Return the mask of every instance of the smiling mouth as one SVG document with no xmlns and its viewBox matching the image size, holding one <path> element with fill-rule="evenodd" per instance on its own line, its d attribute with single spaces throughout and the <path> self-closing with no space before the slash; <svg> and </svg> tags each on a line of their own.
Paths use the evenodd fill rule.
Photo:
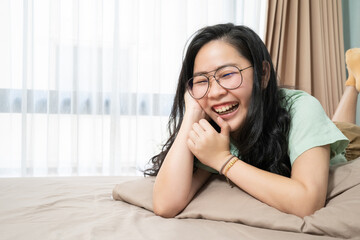
<svg viewBox="0 0 360 240">
<path fill-rule="evenodd" d="M 235 103 L 225 106 L 217 108 L 213 108 L 213 109 L 217 114 L 222 115 L 228 114 L 232 112 L 237 111 L 235 110 L 239 107 L 239 103 Z"/>
</svg>

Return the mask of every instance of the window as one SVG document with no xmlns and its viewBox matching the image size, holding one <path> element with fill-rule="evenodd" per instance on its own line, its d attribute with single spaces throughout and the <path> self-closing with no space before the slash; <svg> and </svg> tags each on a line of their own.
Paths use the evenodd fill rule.
<svg viewBox="0 0 360 240">
<path fill-rule="evenodd" d="M 211 1 L 155 0 L 114 1 L 88 0 L 59 0 L 55 1 L 39 0 L 25 1 L 13 0 L 0 3 L 0 51 L 0 176 L 97 175 L 142 175 L 141 171 L 150 158 L 159 151 L 161 145 L 167 138 L 166 126 L 181 64 L 183 51 L 187 39 L 198 29 L 204 26 L 224 22 L 249 25 L 262 36 L 263 35 L 266 1 L 227 1 L 215 0 Z"/>
</svg>

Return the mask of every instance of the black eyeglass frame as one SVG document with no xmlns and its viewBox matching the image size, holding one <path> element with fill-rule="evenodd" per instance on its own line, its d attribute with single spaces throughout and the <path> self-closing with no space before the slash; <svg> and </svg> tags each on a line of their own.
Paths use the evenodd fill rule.
<svg viewBox="0 0 360 240">
<path fill-rule="evenodd" d="M 216 82 L 223 88 L 225 89 L 232 90 L 237 88 L 241 86 L 243 81 L 242 71 L 243 71 L 252 67 L 253 67 L 252 65 L 241 69 L 238 66 L 234 65 L 225 65 L 213 71 L 208 72 L 203 74 L 200 74 L 189 79 L 187 82 L 186 88 L 187 88 L 191 96 L 192 97 L 197 100 L 201 99 L 202 98 L 207 95 L 208 92 L 210 87 L 210 77 L 213 77 Z M 218 79 L 215 77 L 217 72 L 222 69 L 226 68 L 227 67 L 233 67 L 237 68 L 240 74 L 241 78 L 241 80 L 238 86 L 232 88 L 228 88 L 221 85 Z M 199 77 L 197 76 L 202 76 L 206 78 L 207 80 L 207 89 L 204 94 L 203 96 L 197 98 L 193 96 L 192 91 L 190 87 L 190 83 L 195 77 Z M 214 74 L 213 75 L 209 75 L 210 72 L 214 72 Z"/>
</svg>

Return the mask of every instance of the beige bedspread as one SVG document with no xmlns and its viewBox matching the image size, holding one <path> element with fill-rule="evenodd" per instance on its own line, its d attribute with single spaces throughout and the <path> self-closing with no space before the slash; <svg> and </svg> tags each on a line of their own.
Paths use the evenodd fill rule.
<svg viewBox="0 0 360 240">
<path fill-rule="evenodd" d="M 248 226 L 285 232 L 299 233 L 340 238 L 356 238 L 360 239 L 360 160 L 356 160 L 343 165 L 330 168 L 329 183 L 326 206 L 310 216 L 303 218 L 281 212 L 259 201 L 236 187 L 232 188 L 224 180 L 222 176 L 215 176 L 209 182 L 195 197 L 185 209 L 175 218 L 180 219 L 204 219 L 218 221 L 222 221 L 242 224 Z M 148 178 L 117 185 L 114 189 L 113 194 L 114 199 L 121 200 L 152 211 L 152 189 L 154 178 Z"/>
<path fill-rule="evenodd" d="M 356 239 L 359 235 L 360 217 L 360 184 L 354 184 L 355 180 L 359 182 L 360 161 L 332 171 L 331 188 L 327 207 L 304 220 L 288 215 L 284 215 L 273 209 L 271 214 L 266 212 L 266 207 L 259 202 L 255 203 L 256 208 L 252 209 L 231 208 L 209 196 L 212 192 L 211 188 L 219 188 L 224 183 L 217 179 L 209 183 L 189 206 L 176 219 L 166 219 L 156 216 L 150 211 L 144 208 L 151 209 L 151 179 L 147 179 L 135 177 L 75 177 L 53 178 L 0 178 L 0 239 L 155 239 L 335 239 L 341 236 Z M 251 206 L 254 199 L 244 194 L 239 190 L 240 194 L 236 201 L 240 201 L 237 206 Z M 116 196 L 116 191 L 132 204 L 112 199 L 112 192 L 113 188 Z M 328 207 L 329 217 L 321 221 L 317 220 Z M 228 215 L 218 215 L 219 210 L 227 212 L 226 209 L 231 209 Z M 233 189 L 224 185 L 225 190 L 232 194 Z M 273 226 L 262 227 L 263 222 L 272 223 Z M 323 227 L 324 222 L 329 222 L 328 228 Z M 303 226 L 294 228 L 293 223 L 299 224 Z M 210 205 L 203 205 L 206 201 Z"/>
</svg>

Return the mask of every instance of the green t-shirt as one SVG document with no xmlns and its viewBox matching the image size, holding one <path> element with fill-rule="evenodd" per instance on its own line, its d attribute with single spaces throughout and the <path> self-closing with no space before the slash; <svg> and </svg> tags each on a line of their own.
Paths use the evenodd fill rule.
<svg viewBox="0 0 360 240">
<path fill-rule="evenodd" d="M 284 89 L 281 90 L 287 100 L 282 103 L 289 110 L 290 108 L 291 121 L 288 142 L 288 152 L 291 164 L 292 165 L 301 154 L 310 149 L 316 147 L 330 144 L 331 154 L 330 165 L 334 165 L 346 161 L 344 153 L 349 141 L 328 117 L 317 99 L 303 91 Z M 213 173 L 218 173 L 217 171 L 203 164 L 195 158 L 195 166 L 206 170 Z M 238 151 L 234 145 L 230 143 L 230 153 L 236 156 L 238 155 Z"/>
</svg>

